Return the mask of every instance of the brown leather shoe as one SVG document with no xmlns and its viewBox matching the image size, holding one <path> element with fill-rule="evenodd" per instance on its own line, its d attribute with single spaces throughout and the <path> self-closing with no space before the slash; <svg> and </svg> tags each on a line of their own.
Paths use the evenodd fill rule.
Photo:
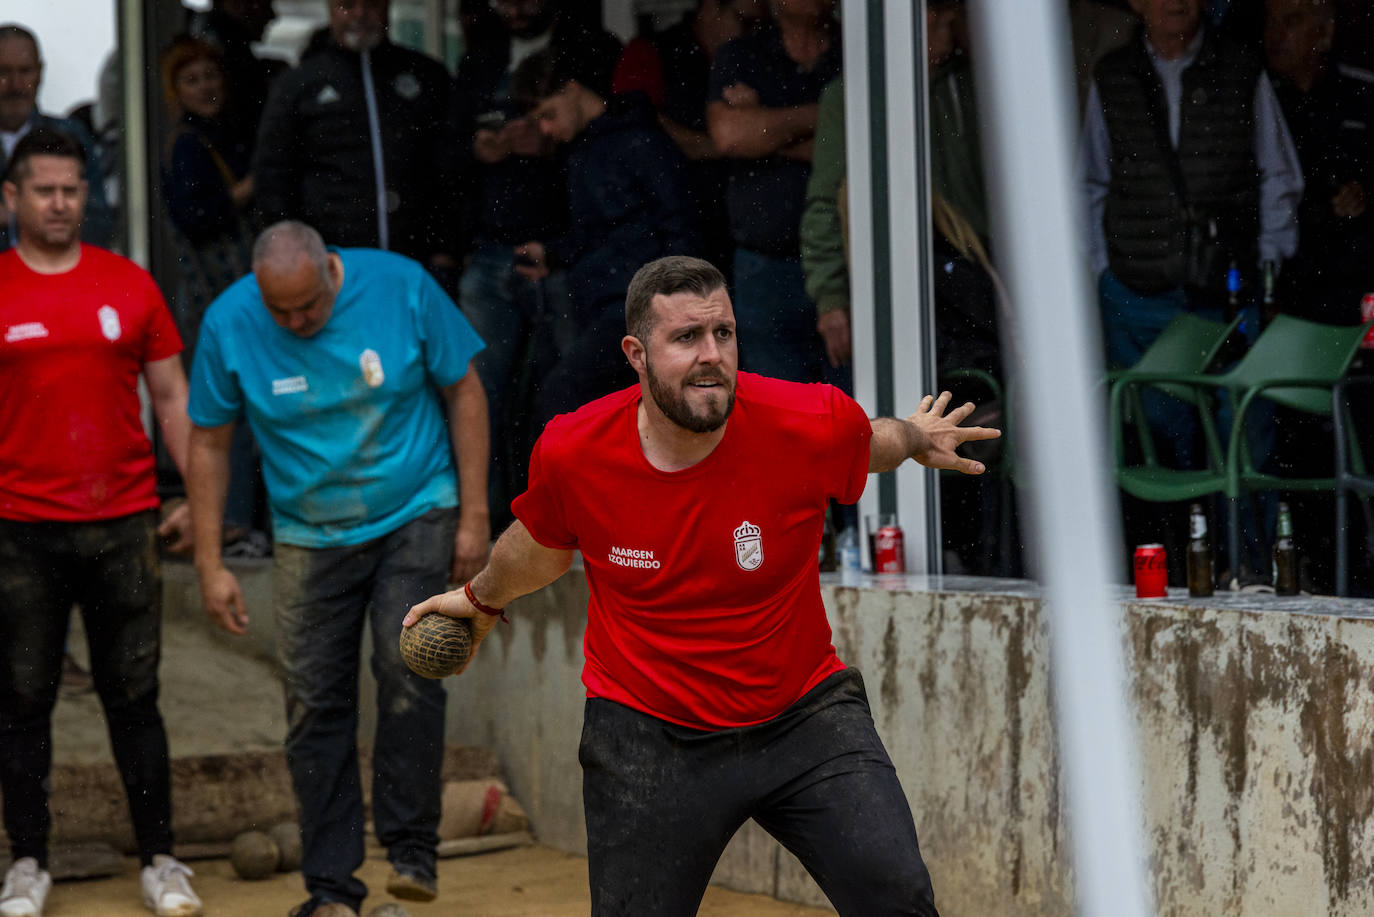
<svg viewBox="0 0 1374 917">
<path fill-rule="evenodd" d="M 388 893 L 399 899 L 424 902 L 433 901 L 437 896 L 437 883 L 436 879 L 393 868 L 388 878 L 386 888 Z"/>
</svg>

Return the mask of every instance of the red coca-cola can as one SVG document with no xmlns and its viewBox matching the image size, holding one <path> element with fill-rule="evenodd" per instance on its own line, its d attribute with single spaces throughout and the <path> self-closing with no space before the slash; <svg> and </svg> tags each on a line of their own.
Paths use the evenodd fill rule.
<svg viewBox="0 0 1374 917">
<path fill-rule="evenodd" d="M 1360 320 L 1362 324 L 1369 322 L 1374 318 L 1374 293 L 1366 293 L 1362 296 L 1360 308 Z M 1374 325 L 1367 331 L 1359 347 L 1365 349 L 1374 349 Z"/>
<path fill-rule="evenodd" d="M 1167 593 L 1167 577 L 1166 554 L 1164 545 L 1155 543 L 1136 546 L 1134 557 L 1134 571 L 1137 598 L 1152 598 L 1165 597 Z"/>
<path fill-rule="evenodd" d="M 874 568 L 876 573 L 905 573 L 904 550 L 904 536 L 900 527 L 894 524 L 881 526 L 874 535 Z"/>
</svg>

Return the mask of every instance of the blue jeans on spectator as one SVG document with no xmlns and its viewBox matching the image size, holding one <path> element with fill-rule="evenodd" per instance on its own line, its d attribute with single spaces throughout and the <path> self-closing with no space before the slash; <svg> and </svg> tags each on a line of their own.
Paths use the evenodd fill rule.
<svg viewBox="0 0 1374 917">
<path fill-rule="evenodd" d="M 459 284 L 459 307 L 487 346 L 473 359 L 487 396 L 491 433 L 491 467 L 489 477 L 489 500 L 498 527 L 514 495 L 503 476 L 512 463 L 523 464 L 529 456 L 523 442 L 512 442 L 511 430 L 533 415 L 532 394 L 542 375 L 577 335 L 577 324 L 569 312 L 565 273 L 557 270 L 538 283 L 529 281 L 514 271 L 514 247 L 489 240 L 480 240 Z M 521 399 L 521 381 L 525 381 L 529 402 Z"/>
<path fill-rule="evenodd" d="M 377 683 L 377 727 L 374 741 L 372 810 L 376 836 L 393 864 L 411 873 L 434 877 L 441 805 L 445 694 L 442 682 L 413 674 L 400 659 L 398 643 L 401 621 L 410 606 L 445 589 L 454 547 L 457 509 L 434 509 L 387 535 L 361 544 L 321 549 L 277 544 L 275 556 L 275 598 L 279 656 L 284 672 L 288 729 L 285 748 L 299 809 L 303 847 L 302 871 L 310 895 L 358 909 L 368 889 L 353 873 L 364 861 L 364 810 L 357 754 L 358 704 L 358 661 L 364 627 L 370 623 L 373 641 L 371 669 Z"/>
<path fill-rule="evenodd" d="M 85 522 L 27 522 L 0 520 L 0 787 L 4 804 L 4 825 L 14 859 L 32 856 L 46 869 L 50 827 L 49 782 L 52 760 L 51 729 L 72 605 L 81 605 L 94 684 L 106 716 L 114 757 L 123 783 L 142 860 L 147 866 L 154 855 L 172 853 L 169 757 L 167 739 L 158 707 L 162 583 L 156 536 L 157 512 L 148 511 L 114 519 Z"/>
<path fill-rule="evenodd" d="M 775 257 L 739 247 L 735 252 L 733 304 L 738 330 L 742 369 L 761 375 L 797 382 L 829 382 L 852 394 L 852 369 L 848 365 L 838 368 L 831 367 L 825 355 L 824 344 L 817 330 L 818 313 L 806 292 L 800 259 L 795 257 Z"/>
</svg>

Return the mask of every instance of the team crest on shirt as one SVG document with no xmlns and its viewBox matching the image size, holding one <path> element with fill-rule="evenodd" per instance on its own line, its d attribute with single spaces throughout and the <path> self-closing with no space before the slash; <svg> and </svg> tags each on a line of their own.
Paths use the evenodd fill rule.
<svg viewBox="0 0 1374 917">
<path fill-rule="evenodd" d="M 386 378 L 379 355 L 375 350 L 368 348 L 360 354 L 359 362 L 363 377 L 369 387 L 375 388 L 380 387 Z"/>
<path fill-rule="evenodd" d="M 740 568 L 746 571 L 752 571 L 758 568 L 763 562 L 763 552 L 760 527 L 745 521 L 734 530 L 734 541 L 736 561 Z"/>
<path fill-rule="evenodd" d="M 121 325 L 118 313 L 114 308 L 108 305 L 103 305 L 97 312 L 102 334 L 111 342 L 117 341 L 121 335 Z"/>
</svg>

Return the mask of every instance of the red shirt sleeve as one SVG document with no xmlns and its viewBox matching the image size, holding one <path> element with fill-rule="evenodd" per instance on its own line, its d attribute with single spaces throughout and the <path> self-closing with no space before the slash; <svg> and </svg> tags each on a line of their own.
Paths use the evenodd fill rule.
<svg viewBox="0 0 1374 917">
<path fill-rule="evenodd" d="M 645 92 L 656 110 L 661 110 L 665 102 L 666 86 L 661 60 L 657 50 L 651 42 L 643 38 L 636 38 L 625 47 L 613 73 L 612 91 L 617 94 L 635 91 Z"/>
<path fill-rule="evenodd" d="M 527 490 L 512 501 L 512 511 L 538 543 L 546 547 L 559 550 L 578 548 L 578 539 L 568 526 L 560 491 L 562 487 L 574 486 L 570 478 L 558 474 L 553 470 L 546 454 L 548 447 L 545 440 L 551 432 L 547 428 L 534 446 L 530 460 Z"/>
<path fill-rule="evenodd" d="M 152 362 L 176 355 L 183 350 L 183 344 L 173 318 L 164 298 L 152 278 L 145 274 L 143 296 L 146 312 L 144 347 L 144 363 Z"/>
<path fill-rule="evenodd" d="M 860 405 L 837 388 L 830 388 L 832 435 L 832 462 L 829 477 L 832 497 L 843 504 L 853 504 L 861 496 L 868 479 L 872 430 L 871 422 Z"/>
</svg>

